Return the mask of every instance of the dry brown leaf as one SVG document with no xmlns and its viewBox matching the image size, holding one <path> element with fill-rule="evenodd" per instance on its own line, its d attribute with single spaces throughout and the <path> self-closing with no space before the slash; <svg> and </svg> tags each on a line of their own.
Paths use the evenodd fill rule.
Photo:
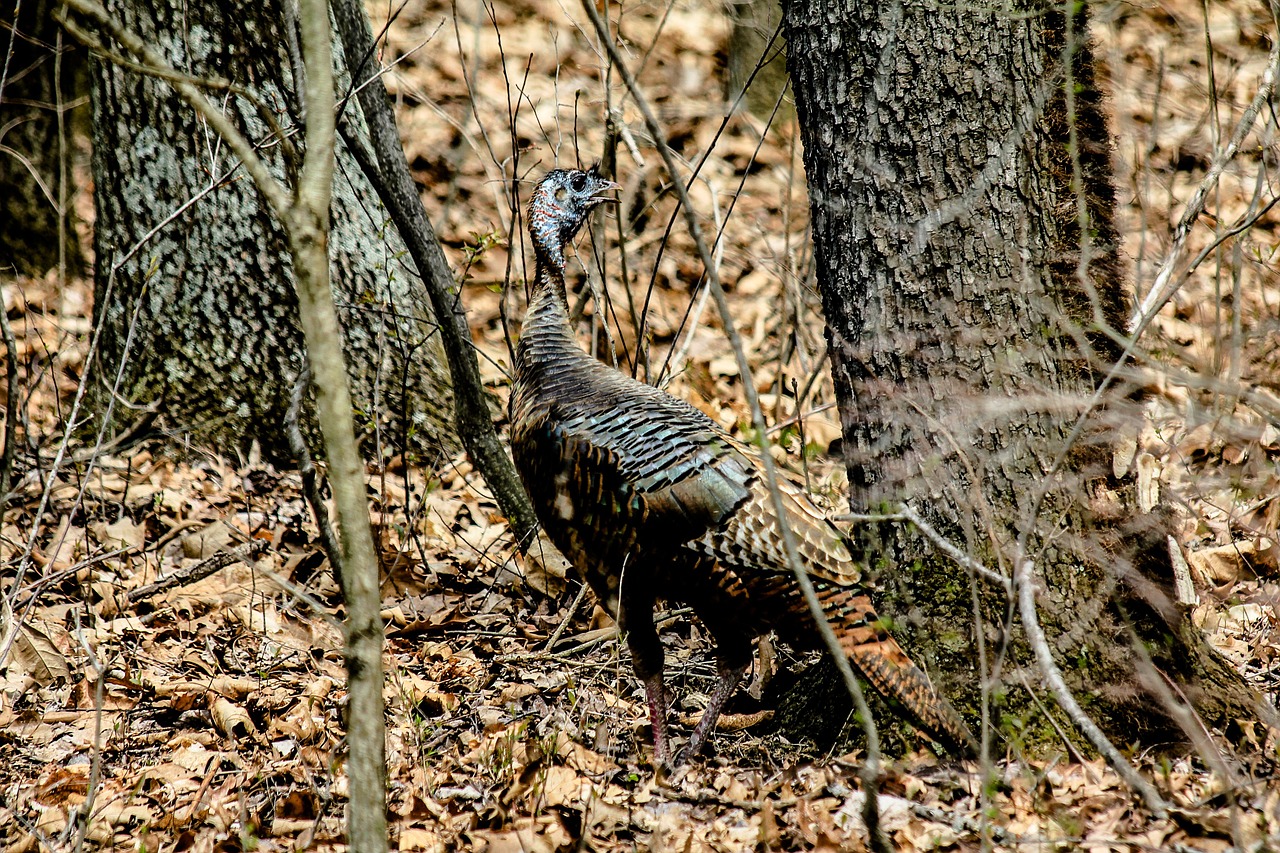
<svg viewBox="0 0 1280 853">
<path fill-rule="evenodd" d="M 138 799 L 130 798 L 120 798 L 95 808 L 93 818 L 113 827 L 124 826 L 139 826 L 155 822 L 155 813 L 146 804 Z"/>
<path fill-rule="evenodd" d="M 1126 475 L 1135 456 L 1138 448 L 1138 436 L 1128 432 L 1122 432 L 1117 438 L 1113 444 L 1112 474 L 1117 479 L 1121 479 Z"/>
<path fill-rule="evenodd" d="M 531 684 L 510 684 L 503 687 L 496 698 L 499 705 L 504 705 L 515 702 L 525 697 L 538 694 L 540 689 Z"/>
<path fill-rule="evenodd" d="M 56 681 L 64 680 L 70 678 L 70 670 L 66 659 L 49 635 L 32 623 L 23 623 L 18 626 L 18 631 L 13 644 L 14 660 L 33 681 L 42 686 L 47 686 Z"/>
<path fill-rule="evenodd" d="M 327 697 L 332 691 L 335 685 L 334 679 L 323 676 L 308 683 L 303 692 L 303 695 L 313 699 Z"/>
<path fill-rule="evenodd" d="M 242 708 L 222 696 L 218 695 L 213 697 L 210 707 L 211 716 L 216 727 L 222 732 L 233 740 L 240 737 L 256 737 L 258 733 L 249 714 Z"/>
<path fill-rule="evenodd" d="M 536 818 L 517 819 L 509 830 L 480 830 L 469 833 L 476 842 L 476 851 L 486 853 L 558 853 L 573 841 L 557 815 L 543 815 Z"/>
<path fill-rule="evenodd" d="M 1187 460 L 1199 454 L 1208 454 L 1218 442 L 1213 424 L 1201 424 L 1189 431 L 1175 447 L 1175 456 L 1182 460 Z"/>
<path fill-rule="evenodd" d="M 760 821 L 758 833 L 758 848 L 765 850 L 772 850 L 780 847 L 781 839 L 781 831 L 774 814 L 774 805 L 772 799 L 765 799 L 760 815 Z"/>
<path fill-rule="evenodd" d="M 90 525 L 89 530 L 99 544 L 106 548 L 113 550 L 125 548 L 141 548 L 145 542 L 146 534 L 145 524 L 138 524 L 126 515 L 115 522 L 108 524 L 99 522 Z"/>
<path fill-rule="evenodd" d="M 292 836 L 309 829 L 313 827 L 315 823 L 314 819 L 277 818 L 272 821 L 270 829 L 270 835 L 275 837 Z"/>
<path fill-rule="evenodd" d="M 906 828 L 912 818 L 911 806 L 910 802 L 900 797 L 882 793 L 876 798 L 879 809 L 881 829 L 887 834 L 895 833 Z M 839 808 L 834 815 L 835 825 L 847 831 L 866 836 L 866 826 L 861 817 L 866 797 L 861 790 L 852 793 Z M 815 803 L 815 813 L 819 804 Z"/>
<path fill-rule="evenodd" d="M 584 799 L 590 799 L 591 784 L 571 768 L 557 765 L 553 765 L 544 768 L 536 773 L 532 782 L 532 792 L 535 797 L 534 810 L 541 806 L 563 806 L 576 811 L 581 810 Z"/>
<path fill-rule="evenodd" d="M 259 632 L 269 637 L 279 637 L 283 629 L 283 625 L 277 608 L 271 602 L 256 598 L 235 603 L 228 608 L 227 612 L 249 630 L 255 632 Z"/>
<path fill-rule="evenodd" d="M 125 636 L 135 636 L 147 634 L 149 630 L 139 617 L 132 612 L 127 612 L 127 615 L 99 622 L 93 629 L 90 635 L 96 643 L 113 641 Z"/>
<path fill-rule="evenodd" d="M 433 830 L 415 827 L 406 827 L 399 831 L 397 849 L 402 851 L 419 850 L 429 853 L 443 853 L 446 849 L 443 839 Z"/>
<path fill-rule="evenodd" d="M 87 541 L 87 531 L 83 528 L 70 524 L 69 517 L 64 517 L 63 521 L 51 541 L 51 546 L 44 554 L 44 565 L 52 571 L 61 571 L 84 559 L 88 552 Z"/>
<path fill-rule="evenodd" d="M 566 732 L 560 732 L 557 737 L 556 756 L 568 766 L 590 777 L 597 778 L 602 777 L 617 766 L 613 761 L 575 741 Z"/>
<path fill-rule="evenodd" d="M 1252 579 L 1269 569 L 1273 569 L 1277 546 L 1271 539 L 1262 538 L 1255 541 L 1247 540 L 1191 552 L 1186 557 L 1197 580 L 1204 585 L 1218 585 L 1227 582 Z"/>
<path fill-rule="evenodd" d="M 524 557 L 524 577 L 530 587 L 542 594 L 551 597 L 558 597 L 565 590 L 565 580 L 573 570 L 567 560 L 547 537 L 544 529 L 539 528 L 537 537 Z"/>
<path fill-rule="evenodd" d="M 42 804 L 48 806 L 78 806 L 84 802 L 89 786 L 90 765 L 83 764 L 66 767 L 56 767 L 51 769 L 38 780 L 37 795 Z"/>
<path fill-rule="evenodd" d="M 215 553 L 231 546 L 238 541 L 237 532 L 224 521 L 219 520 L 205 526 L 181 538 L 181 547 L 183 556 L 189 559 L 206 559 Z"/>
<path fill-rule="evenodd" d="M 192 775 L 191 769 L 173 761 L 168 761 L 146 767 L 142 772 L 146 780 L 156 780 L 168 784 L 191 779 Z"/>
<path fill-rule="evenodd" d="M 67 825 L 68 817 L 67 811 L 58 807 L 51 807 L 39 806 L 34 828 L 35 832 L 29 832 L 18 836 L 17 840 L 7 848 L 6 853 L 28 853 L 42 849 L 40 839 L 57 838 Z"/>
<path fill-rule="evenodd" d="M 413 596 L 402 600 L 393 606 L 382 610 L 380 614 L 383 620 L 391 623 L 387 630 L 387 636 L 394 636 L 422 631 L 440 627 L 458 618 L 458 610 L 463 600 L 458 596 L 434 594 Z"/>
<path fill-rule="evenodd" d="M 1230 606 L 1227 610 L 1227 621 L 1229 627 L 1241 633 L 1247 632 L 1258 623 L 1264 621 L 1268 624 L 1274 622 L 1274 612 L 1271 608 L 1253 602 Z"/>
</svg>

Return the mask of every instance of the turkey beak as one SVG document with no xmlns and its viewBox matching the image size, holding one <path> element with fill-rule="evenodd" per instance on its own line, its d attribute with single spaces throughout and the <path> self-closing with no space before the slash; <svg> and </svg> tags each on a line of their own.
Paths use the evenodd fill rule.
<svg viewBox="0 0 1280 853">
<path fill-rule="evenodd" d="M 622 189 L 621 185 L 612 181 L 602 181 L 596 195 L 593 195 L 590 200 L 592 206 L 604 203 L 610 203 L 615 204 L 619 203 L 619 199 L 614 196 L 609 196 L 599 195 L 599 193 L 614 191 Z"/>
</svg>

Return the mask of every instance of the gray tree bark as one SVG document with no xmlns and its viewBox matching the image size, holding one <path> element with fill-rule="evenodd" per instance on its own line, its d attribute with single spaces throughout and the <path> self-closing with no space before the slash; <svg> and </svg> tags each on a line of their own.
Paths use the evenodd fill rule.
<svg viewBox="0 0 1280 853">
<path fill-rule="evenodd" d="M 890 512 L 905 504 L 972 557 L 1011 579 L 1024 559 L 1032 562 L 1040 622 L 1070 688 L 1106 733 L 1122 743 L 1158 744 L 1185 738 L 1176 705 L 1187 702 L 1212 727 L 1256 717 L 1259 699 L 1173 606 L 1165 513 L 1137 509 L 1134 465 L 1123 465 L 1122 438 L 1137 436 L 1141 413 L 1136 388 L 1118 381 L 1090 408 L 1094 393 L 1121 358 L 1126 298 L 1118 263 L 1109 141 L 1085 31 L 1085 13 L 1066 21 L 1058 5 L 1034 3 L 1012 16 L 1004 4 L 790 0 L 785 21 L 809 186 L 819 284 L 823 292 L 854 512 Z M 985 718 L 996 737 L 1030 750 L 1062 742 L 1042 710 L 1051 707 L 1058 726 L 1082 741 L 1055 707 L 1006 590 L 969 572 L 908 523 L 878 523 L 853 528 L 879 586 L 877 604 L 896 636 L 976 728 Z M 793 699 L 783 711 L 784 727 L 815 732 L 832 716 L 829 704 L 816 710 Z M 829 701 L 841 693 L 816 679 L 799 688 Z"/>
<path fill-rule="evenodd" d="M 164 83 L 102 60 L 93 62 L 93 140 L 97 206 L 95 322 L 100 327 L 102 344 L 98 389 L 104 404 L 117 380 L 115 424 L 124 425 L 137 417 L 136 409 L 159 408 L 169 430 L 224 449 L 243 448 L 256 439 L 268 454 L 288 458 L 282 422 L 303 354 L 287 243 L 271 212 L 224 145 Z M 349 153 L 340 149 L 331 212 L 330 262 L 359 427 L 366 437 L 365 455 L 386 458 L 402 450 L 431 456 L 454 452 L 458 442 L 450 426 L 451 394 L 436 326 L 415 275 L 401 263 L 403 246 Z M 300 109 L 291 69 L 291 31 L 280 3 L 113 0 L 108 9 L 162 53 L 175 67 L 197 78 L 224 78 L 254 94 L 286 132 L 300 123 Z M 278 142 L 251 99 L 225 91 L 213 92 L 280 178 L 291 168 Z"/>
<path fill-rule="evenodd" d="M 76 111 L 67 107 L 83 87 L 83 50 L 69 43 L 59 57 L 57 50 L 58 27 L 52 16 L 53 0 L 30 0 L 19 5 L 17 18 L 0 32 L 0 72 L 7 65 L 7 72 L 0 84 L 0 274 L 12 272 L 38 277 L 63 261 L 71 274 L 79 271 L 83 258 L 73 227 L 68 187 L 71 123 Z M 65 108 L 60 126 L 58 109 Z M 60 235 L 59 208 L 63 215 Z"/>
</svg>

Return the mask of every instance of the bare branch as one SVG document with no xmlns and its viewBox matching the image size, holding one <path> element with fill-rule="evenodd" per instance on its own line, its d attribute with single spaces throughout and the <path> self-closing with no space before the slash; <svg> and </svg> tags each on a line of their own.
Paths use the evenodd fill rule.
<svg viewBox="0 0 1280 853">
<path fill-rule="evenodd" d="M 296 193 L 298 211 L 315 218 L 327 230 L 335 158 L 336 122 L 334 109 L 336 101 L 333 76 L 331 38 L 327 4 L 318 0 L 299 0 L 299 18 L 305 70 L 305 136 L 306 154 Z"/>
<path fill-rule="evenodd" d="M 112 50 L 69 18 L 64 17 L 60 21 L 63 28 L 90 50 L 105 59 L 128 70 L 174 84 L 187 83 L 199 88 L 230 92 L 252 103 L 259 116 L 267 125 L 272 138 L 278 140 L 291 160 L 296 160 L 297 154 L 290 139 L 290 135 L 278 122 L 273 111 L 251 90 L 220 77 L 200 77 L 189 75 L 171 68 L 159 68 L 148 64 L 136 62 Z"/>
<path fill-rule="evenodd" d="M 366 11 L 357 0 L 335 0 L 332 7 L 347 57 L 354 63 L 359 56 L 366 60 L 350 70 L 360 106 L 369 130 L 376 164 L 369 161 L 367 149 L 343 123 L 343 134 L 366 176 L 389 211 L 426 288 L 440 330 L 453 384 L 456 428 L 464 445 L 510 523 L 522 552 L 532 543 L 538 525 L 532 507 L 511 461 L 498 438 L 481 380 L 461 295 L 418 194 L 401 145 L 394 118 L 380 74 L 367 71 L 367 61 L 376 55 Z M 360 79 L 369 73 L 367 84 Z"/>
<path fill-rule="evenodd" d="M 300 0 L 298 17 L 306 79 L 304 88 L 306 153 L 292 200 L 227 116 L 214 106 L 190 80 L 178 75 L 168 81 L 231 147 L 284 227 L 290 245 L 298 299 L 298 308 L 317 391 L 317 415 L 324 437 L 341 534 L 342 564 L 346 571 L 349 613 L 346 628 L 350 702 L 348 732 L 351 809 L 348 840 L 353 850 L 377 853 L 386 849 L 382 647 L 383 631 L 380 616 L 378 564 L 370 528 L 363 463 L 356 444 L 348 377 L 341 346 L 341 332 L 331 289 L 328 253 L 329 215 L 335 157 L 335 101 L 328 6 L 324 0 Z M 135 35 L 119 25 L 94 0 L 67 0 L 67 6 L 93 21 L 150 68 L 177 75 L 169 64 Z"/>
<path fill-rule="evenodd" d="M 284 429 L 289 447 L 297 462 L 302 479 L 303 493 L 315 519 L 319 533 L 321 544 L 329 560 L 334 578 L 346 596 L 341 560 L 342 556 L 327 508 L 324 503 L 320 486 L 321 481 L 301 431 L 300 419 L 303 400 L 311 380 L 310 366 L 305 366 L 295 379 L 284 421 Z"/>
<path fill-rule="evenodd" d="M 102 665 L 84 636 L 80 623 L 80 611 L 75 612 L 75 628 L 74 635 L 94 672 L 94 718 L 90 772 L 85 799 L 75 813 L 73 824 L 75 828 L 74 852 L 80 853 L 87 837 L 91 818 L 101 780 L 102 742 L 102 720 L 104 707 L 106 670 Z"/>
<path fill-rule="evenodd" d="M 1276 78 L 1280 64 L 1280 40 L 1272 39 L 1272 46 L 1267 65 L 1254 98 L 1242 115 L 1227 146 L 1218 154 L 1189 202 L 1174 232 L 1173 243 L 1163 262 L 1151 287 L 1130 319 L 1130 330 L 1134 337 L 1139 337 L 1154 317 L 1176 292 L 1177 288 L 1169 286 L 1174 270 L 1184 251 L 1187 238 L 1194 223 L 1203 212 L 1210 192 L 1217 184 L 1225 168 L 1235 156 L 1263 108 L 1270 102 L 1275 90 Z"/>
<path fill-rule="evenodd" d="M 1015 579 L 1022 622 L 1040 668 L 1056 700 L 1074 724 L 1103 756 L 1126 784 L 1141 796 L 1146 806 L 1159 817 L 1167 814 L 1169 806 L 1150 783 L 1125 759 L 1092 719 L 1079 705 L 1066 683 L 1053 657 L 1043 630 L 1040 626 L 1035 604 L 1035 582 L 1032 562 L 1024 557 L 1019 560 Z"/>
<path fill-rule="evenodd" d="M 335 101 L 328 5 L 324 0 L 299 0 L 299 17 L 306 82 L 306 154 L 294 205 L 284 218 L 293 257 L 300 315 L 316 390 L 316 412 L 325 441 L 330 476 L 339 523 L 348 614 L 345 633 L 349 697 L 347 734 L 350 789 L 348 842 L 357 853 L 379 853 L 386 850 L 385 739 L 382 656 L 384 631 L 380 616 L 379 566 L 370 527 L 363 462 L 356 441 L 347 371 L 341 343 L 341 331 L 331 289 L 327 250 L 330 203 L 335 152 Z"/>
<path fill-rule="evenodd" d="M 130 591 L 125 598 L 129 603 L 134 604 L 151 598 L 175 588 L 198 582 L 237 562 L 251 560 L 265 551 L 267 546 L 265 542 L 254 541 L 230 550 L 220 551 L 197 563 L 179 569 L 161 579 Z"/>
<path fill-rule="evenodd" d="M 909 521 L 942 551 L 958 563 L 976 574 L 1001 585 L 1008 595 L 1012 595 L 1012 583 L 1009 578 L 997 571 L 988 568 L 965 553 L 953 543 L 943 536 L 927 522 L 909 505 L 904 504 L 901 509 L 902 518 Z"/>
<path fill-rule="evenodd" d="M 14 457 L 16 452 L 17 412 L 19 393 L 17 385 L 18 377 L 18 359 L 15 337 L 2 300 L 0 300 L 0 326 L 6 351 L 6 371 L 7 397 L 5 409 L 5 433 L 3 450 L 0 454 L 0 518 L 2 518 L 4 506 L 9 493 Z"/>
</svg>

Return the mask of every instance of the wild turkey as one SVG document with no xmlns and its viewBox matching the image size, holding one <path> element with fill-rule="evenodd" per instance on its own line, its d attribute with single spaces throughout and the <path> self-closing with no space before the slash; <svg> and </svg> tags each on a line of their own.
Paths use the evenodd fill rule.
<svg viewBox="0 0 1280 853">
<path fill-rule="evenodd" d="M 687 603 L 716 640 L 720 679 L 688 744 L 689 755 L 698 753 L 752 657 L 752 639 L 771 630 L 798 648 L 820 648 L 821 638 L 784 554 L 779 523 L 763 473 L 753 452 L 692 406 L 597 361 L 579 348 L 570 325 L 564 284 L 564 251 L 594 206 L 616 200 L 606 194 L 619 187 L 591 170 L 552 170 L 537 184 L 529 208 L 528 225 L 536 255 L 536 278 L 519 344 L 511 405 L 512 445 L 516 464 L 546 532 L 616 617 L 627 641 L 650 708 L 656 761 L 667 766 L 672 758 L 667 732 L 662 650 L 652 616 L 656 599 Z M 937 740 L 964 752 L 974 740 L 961 720 L 885 630 L 861 582 L 861 574 L 836 531 L 797 485 L 784 480 L 780 485 L 802 560 L 812 576 L 825 612 L 855 670 Z"/>
</svg>

